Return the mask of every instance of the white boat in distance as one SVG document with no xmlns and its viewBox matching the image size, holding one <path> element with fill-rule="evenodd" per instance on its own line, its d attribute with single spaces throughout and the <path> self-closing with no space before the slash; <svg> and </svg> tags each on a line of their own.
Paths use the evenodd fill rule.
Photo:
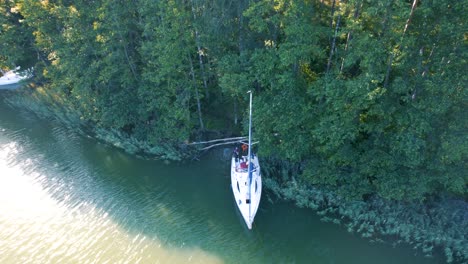
<svg viewBox="0 0 468 264">
<path fill-rule="evenodd" d="M 248 228 L 251 229 L 260 202 L 262 187 L 261 173 L 258 158 L 251 150 L 252 142 L 251 138 L 252 134 L 251 130 L 252 126 L 252 92 L 249 90 L 250 96 L 249 125 L 249 138 L 248 145 L 243 145 L 243 152 L 238 152 L 240 151 L 237 147 L 234 152 L 231 163 L 231 186 L 237 206 Z M 244 155 L 245 150 L 248 150 L 247 155 Z"/>
<path fill-rule="evenodd" d="M 29 69 L 25 71 L 19 72 L 20 67 L 18 67 L 14 70 L 9 71 L 2 74 L 4 75 L 0 77 L 0 85 L 5 87 L 10 85 L 17 84 L 21 81 L 30 78 L 32 75 L 32 69 Z"/>
</svg>

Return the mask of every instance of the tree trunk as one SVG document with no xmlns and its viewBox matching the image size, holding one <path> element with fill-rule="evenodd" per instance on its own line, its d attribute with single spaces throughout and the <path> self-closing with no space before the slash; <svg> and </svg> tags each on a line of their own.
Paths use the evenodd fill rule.
<svg viewBox="0 0 468 264">
<path fill-rule="evenodd" d="M 330 29 L 334 28 L 333 27 L 334 15 L 336 0 L 333 0 L 331 8 L 331 16 L 330 25 Z"/>
<path fill-rule="evenodd" d="M 393 62 L 394 54 L 392 51 L 391 53 L 388 60 L 387 66 L 386 73 L 384 81 L 384 88 L 386 88 L 388 87 L 389 79 L 391 71 L 391 66 Z"/>
<path fill-rule="evenodd" d="M 118 34 L 120 38 L 121 43 L 124 50 L 124 54 L 126 58 L 127 63 L 130 69 L 135 82 L 138 82 L 138 78 L 133 64 L 130 59 L 128 52 L 127 46 L 125 43 L 124 37 L 120 31 L 121 30 L 117 30 Z M 115 17 L 113 17 L 113 20 L 116 25 L 120 25 L 119 24 Z M 119 28 L 121 27 L 119 26 L 118 26 Z"/>
<path fill-rule="evenodd" d="M 239 35 L 238 39 L 239 51 L 239 55 L 242 55 L 242 53 L 244 49 L 243 29 L 243 23 L 244 19 L 243 14 L 243 2 L 244 1 L 240 0 L 238 2 L 238 11 L 239 21 L 238 25 Z"/>
<path fill-rule="evenodd" d="M 418 0 L 414 0 L 412 6 L 410 13 L 410 14 L 405 25 L 404 31 L 403 33 L 403 37 L 404 35 L 405 34 L 410 23 L 416 7 L 417 3 Z"/>
<path fill-rule="evenodd" d="M 346 43 L 344 51 L 345 52 L 344 56 L 342 57 L 342 61 L 340 69 L 340 74 L 342 73 L 344 66 L 345 60 L 345 56 L 350 44 L 350 42 L 352 38 L 352 30 L 348 32 L 347 37 Z M 355 12 L 354 13 L 353 18 L 356 19 L 359 17 L 360 8 L 361 8 L 363 4 L 361 3 L 362 4 L 357 4 L 355 8 Z"/>
<path fill-rule="evenodd" d="M 400 47 L 402 43 L 406 32 L 411 22 L 412 17 L 414 13 L 417 3 L 418 0 L 413 0 L 413 2 L 409 16 L 406 22 L 402 36 L 400 42 Z M 391 65 L 392 65 L 395 54 L 394 52 L 391 52 L 387 66 L 387 70 L 386 72 L 384 84 L 384 88 L 386 88 L 388 85 L 390 77 L 391 71 Z"/>
<path fill-rule="evenodd" d="M 419 51 L 420 57 L 420 59 L 418 65 L 418 71 L 421 73 L 420 76 L 422 83 L 427 77 L 427 73 L 429 69 L 429 65 L 424 65 L 423 66 L 424 58 L 424 46 L 422 46 Z M 414 88 L 414 90 L 411 97 L 412 100 L 416 99 L 416 97 L 418 93 L 418 88 L 421 86 L 419 85 L 415 85 Z M 433 44 L 432 48 L 426 60 L 428 64 L 434 52 L 434 50 L 436 46 L 437 45 Z"/>
<path fill-rule="evenodd" d="M 379 35 L 380 37 L 384 36 L 387 31 L 388 25 L 389 25 L 389 21 L 391 17 L 391 8 L 393 4 L 394 0 L 390 0 L 387 5 L 386 9 L 385 16 L 383 19 L 382 24 L 382 31 Z"/>
<path fill-rule="evenodd" d="M 237 111 L 238 113 L 237 99 L 234 99 L 234 124 L 237 125 L 238 123 L 238 115 Z"/>
<path fill-rule="evenodd" d="M 191 0 L 192 13 L 194 21 L 195 40 L 196 42 L 198 54 L 200 68 L 203 81 L 204 88 L 205 90 L 205 94 L 206 98 L 209 98 L 208 88 L 207 84 L 207 80 L 206 76 L 203 62 L 202 53 L 203 53 L 201 48 L 200 39 L 199 33 L 195 25 L 196 19 L 195 7 L 193 1 L 194 0 Z"/>
<path fill-rule="evenodd" d="M 332 60 L 336 44 L 336 40 L 338 33 L 339 28 L 341 19 L 341 15 L 339 15 L 337 20 L 337 24 L 336 24 L 334 36 L 332 40 L 330 52 L 327 64 L 326 70 L 326 74 L 328 74 L 330 70 L 332 62 Z"/>
<path fill-rule="evenodd" d="M 197 102 L 197 109 L 199 121 L 200 126 L 201 130 L 204 130 L 204 125 L 202 117 L 201 106 L 200 98 L 197 85 L 196 82 L 193 65 L 192 60 L 190 55 L 188 55 L 189 60 L 190 64 L 190 72 L 192 79 L 193 84 L 195 89 L 195 93 Z"/>
</svg>

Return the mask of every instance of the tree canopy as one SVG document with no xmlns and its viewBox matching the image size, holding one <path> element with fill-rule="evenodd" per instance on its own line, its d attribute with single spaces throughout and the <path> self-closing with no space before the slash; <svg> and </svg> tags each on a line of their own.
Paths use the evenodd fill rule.
<svg viewBox="0 0 468 264">
<path fill-rule="evenodd" d="M 463 1 L 433 0 L 424 1 L 412 0 L 315 0 L 214 0 L 172 0 L 164 1 L 136 0 L 130 1 L 0 0 L 0 68 L 34 67 L 36 76 L 48 91 L 77 112 L 84 122 L 90 122 L 99 127 L 117 130 L 153 145 L 170 144 L 177 145 L 191 140 L 205 132 L 241 133 L 245 130 L 248 98 L 244 92 L 251 90 L 255 92 L 253 122 L 260 155 L 286 160 L 299 166 L 302 177 L 311 183 L 332 188 L 345 197 L 357 199 L 376 194 L 387 199 L 406 200 L 423 200 L 429 195 L 439 192 L 448 192 L 467 197 L 468 124 L 466 120 L 467 98 L 467 41 L 466 22 L 467 6 Z"/>
</svg>

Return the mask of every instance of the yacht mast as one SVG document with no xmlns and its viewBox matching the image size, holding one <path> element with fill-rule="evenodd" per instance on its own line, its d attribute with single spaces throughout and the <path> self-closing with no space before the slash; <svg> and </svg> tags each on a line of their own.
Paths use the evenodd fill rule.
<svg viewBox="0 0 468 264">
<path fill-rule="evenodd" d="M 248 165 L 249 189 L 249 218 L 250 224 L 252 223 L 251 212 L 251 206 L 252 202 L 251 197 L 251 191 L 252 175 L 252 171 L 251 152 L 251 147 L 252 119 L 252 91 L 250 90 L 247 92 L 250 94 L 249 113 L 249 132 L 248 151 Z"/>
</svg>

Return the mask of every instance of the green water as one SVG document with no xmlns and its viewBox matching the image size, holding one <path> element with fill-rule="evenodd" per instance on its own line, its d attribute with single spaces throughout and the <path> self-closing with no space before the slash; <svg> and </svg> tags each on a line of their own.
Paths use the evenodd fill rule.
<svg viewBox="0 0 468 264">
<path fill-rule="evenodd" d="M 171 163 L 138 159 L 97 141 L 77 134 L 53 121 L 40 120 L 33 114 L 6 106 L 0 94 L 0 263 L 443 263 L 441 257 L 425 258 L 421 253 L 404 246 L 393 247 L 388 244 L 375 244 L 349 233 L 342 227 L 320 221 L 313 211 L 294 207 L 292 204 L 278 201 L 271 203 L 268 198 L 276 199 L 265 189 L 252 231 L 248 231 L 236 210 L 229 184 L 229 163 L 216 155 L 207 155 L 197 162 Z"/>
</svg>

